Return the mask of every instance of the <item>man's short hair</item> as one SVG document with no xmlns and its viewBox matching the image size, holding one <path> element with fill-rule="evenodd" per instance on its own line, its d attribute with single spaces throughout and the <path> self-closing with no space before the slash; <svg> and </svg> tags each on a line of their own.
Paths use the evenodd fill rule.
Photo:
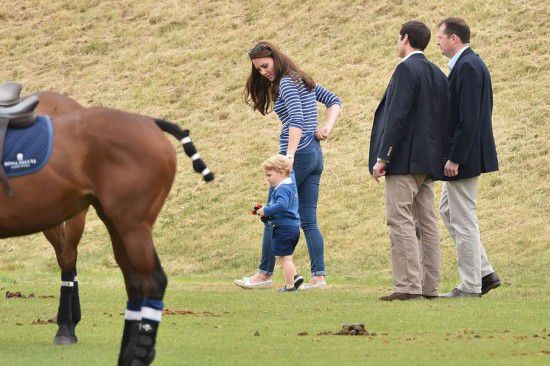
<svg viewBox="0 0 550 366">
<path fill-rule="evenodd" d="M 291 172 L 293 164 L 291 160 L 280 154 L 278 154 L 271 157 L 263 162 L 262 167 L 265 171 L 277 171 L 281 173 L 286 176 L 289 176 Z"/>
<path fill-rule="evenodd" d="M 408 35 L 408 39 L 411 46 L 412 47 L 423 51 L 427 46 L 430 40 L 431 36 L 431 32 L 427 26 L 423 23 L 419 21 L 413 20 L 406 23 L 402 25 L 400 32 L 401 39 L 403 39 L 404 35 Z"/>
<path fill-rule="evenodd" d="M 449 36 L 453 34 L 460 38 L 463 44 L 470 43 L 470 36 L 471 34 L 470 29 L 466 22 L 463 19 L 455 17 L 451 17 L 441 21 L 438 25 L 438 28 L 445 24 L 444 33 Z"/>
</svg>

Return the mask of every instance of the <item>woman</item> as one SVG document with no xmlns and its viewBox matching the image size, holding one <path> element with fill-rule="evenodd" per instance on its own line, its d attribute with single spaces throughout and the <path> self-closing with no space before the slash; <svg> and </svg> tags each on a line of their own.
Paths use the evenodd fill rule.
<svg viewBox="0 0 550 366">
<path fill-rule="evenodd" d="M 320 177 L 323 170 L 323 157 L 319 140 L 327 140 L 340 113 L 341 103 L 338 97 L 314 82 L 312 78 L 299 69 L 289 58 L 268 42 L 260 42 L 248 52 L 252 65 L 251 72 L 246 84 L 246 102 L 264 116 L 273 109 L 283 123 L 279 139 L 279 152 L 292 161 L 298 192 L 301 224 L 306 240 L 311 263 L 311 279 L 308 284 L 303 285 L 302 289 L 326 288 L 323 237 L 317 225 L 317 207 Z M 272 286 L 272 278 L 275 260 L 271 252 L 271 244 L 272 228 L 266 223 L 264 230 L 261 262 L 257 273 L 253 276 L 235 280 L 236 285 L 245 288 L 267 288 Z M 327 106 L 327 119 L 324 127 L 318 130 L 317 111 L 317 100 Z M 271 188 L 268 195 L 268 203 L 272 190 Z"/>
</svg>

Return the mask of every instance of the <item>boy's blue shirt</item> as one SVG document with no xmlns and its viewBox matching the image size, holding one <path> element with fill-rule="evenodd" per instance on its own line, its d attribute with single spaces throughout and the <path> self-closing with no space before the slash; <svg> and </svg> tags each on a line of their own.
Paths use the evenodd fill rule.
<svg viewBox="0 0 550 366">
<path fill-rule="evenodd" d="M 300 226 L 300 217 L 298 211 L 299 204 L 298 203 L 298 199 L 297 188 L 294 180 L 289 177 L 281 182 L 278 186 L 274 188 L 270 201 L 264 209 L 264 213 L 269 219 L 270 224 L 275 225 L 285 225 Z"/>
</svg>

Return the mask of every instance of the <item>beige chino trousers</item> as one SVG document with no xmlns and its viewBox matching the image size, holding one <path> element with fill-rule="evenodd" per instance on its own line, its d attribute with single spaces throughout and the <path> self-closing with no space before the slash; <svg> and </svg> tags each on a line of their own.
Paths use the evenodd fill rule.
<svg viewBox="0 0 550 366">
<path fill-rule="evenodd" d="M 437 296 L 440 277 L 440 241 L 437 217 L 434 211 L 434 186 L 433 181 L 425 175 L 389 175 L 385 177 L 386 199 L 386 218 L 390 233 L 393 281 L 394 281 L 394 292 Z"/>
<path fill-rule="evenodd" d="M 446 182 L 443 185 L 439 210 L 441 216 L 446 226 L 449 233 L 456 245 L 458 265 L 458 270 L 462 282 L 456 287 L 462 291 L 472 293 L 481 293 L 482 277 L 493 272 L 493 268 L 489 262 L 484 248 L 481 242 L 478 220 L 476 212 L 477 206 L 476 202 L 478 183 L 478 177 Z"/>
</svg>

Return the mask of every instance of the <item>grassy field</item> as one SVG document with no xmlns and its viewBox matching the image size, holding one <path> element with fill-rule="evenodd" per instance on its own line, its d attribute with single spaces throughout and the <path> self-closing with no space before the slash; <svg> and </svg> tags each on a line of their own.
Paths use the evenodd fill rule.
<svg viewBox="0 0 550 366">
<path fill-rule="evenodd" d="M 307 292 L 280 295 L 271 290 L 257 291 L 241 291 L 223 279 L 177 277 L 172 278 L 166 300 L 167 308 L 174 312 L 185 310 L 192 314 L 164 315 L 157 348 L 157 365 L 196 365 L 213 364 L 236 365 L 270 365 L 293 364 L 307 365 L 364 364 L 447 364 L 451 365 L 480 364 L 517 365 L 547 364 L 550 353 L 550 322 L 547 315 L 550 302 L 547 297 L 528 288 L 506 286 L 481 300 L 435 301 L 426 300 L 396 303 L 380 303 L 376 297 L 386 288 L 373 288 L 369 283 L 359 282 L 352 284 L 338 283 L 325 292 Z M 17 365 L 36 364 L 46 365 L 69 364 L 89 365 L 112 364 L 117 356 L 120 332 L 123 324 L 121 305 L 123 301 L 121 276 L 114 270 L 108 270 L 101 277 L 83 278 L 83 321 L 77 329 L 79 344 L 71 347 L 56 347 L 49 343 L 56 330 L 55 324 L 31 325 L 36 319 L 46 320 L 54 315 L 57 299 L 47 298 L 23 299 L 2 299 L 0 346 L 3 364 Z M 17 287 L 27 294 L 34 290 L 38 296 L 54 294 L 58 291 L 53 284 L 44 280 L 20 282 Z M 370 336 L 342 336 L 322 333 L 337 333 L 341 324 L 364 322 Z M 8 278 L 3 278 L 0 287 L 13 288 L 14 284 L 4 285 Z"/>
<path fill-rule="evenodd" d="M 155 228 L 156 246 L 171 283 L 167 295 L 167 307 L 213 313 L 220 316 L 166 316 L 159 339 L 159 364 L 224 364 L 281 363 L 429 363 L 548 363 L 550 302 L 550 158 L 550 50 L 546 39 L 550 9 L 543 1 L 498 0 L 479 1 L 459 0 L 448 4 L 435 1 L 212 1 L 176 1 L 25 0 L 0 5 L 0 80 L 18 80 L 25 85 L 24 91 L 51 90 L 65 93 L 86 105 L 104 105 L 172 120 L 191 130 L 196 145 L 218 180 L 206 186 L 191 170 L 188 159 L 180 152 L 177 179 Z M 390 291 L 391 279 L 388 236 L 384 220 L 383 184 L 376 185 L 367 172 L 368 145 L 374 111 L 398 60 L 394 46 L 401 23 L 416 18 L 433 27 L 432 40 L 425 54 L 445 71 L 447 60 L 439 53 L 434 36 L 436 23 L 449 15 L 463 16 L 472 27 L 472 48 L 482 56 L 492 73 L 494 92 L 493 121 L 501 171 L 481 177 L 478 200 L 482 239 L 491 261 L 506 285 L 479 301 L 433 302 L 422 301 L 411 304 L 380 304 L 375 298 Z M 342 97 L 344 112 L 330 138 L 323 144 L 325 163 L 319 210 L 320 225 L 325 238 L 330 291 L 283 298 L 271 292 L 240 292 L 230 281 L 254 271 L 259 257 L 261 224 L 247 213 L 253 203 L 265 200 L 266 186 L 258 165 L 277 150 L 279 123 L 274 114 L 266 118 L 252 112 L 242 101 L 244 83 L 250 68 L 246 52 L 257 40 L 273 40 L 319 82 Z M 53 325 L 29 325 L 34 319 L 54 316 L 58 299 L 0 299 L 0 355 L 11 363 L 32 364 L 59 363 L 62 359 L 81 364 L 111 363 L 117 352 L 125 300 L 106 230 L 92 211 L 80 247 L 79 268 L 85 317 L 79 331 L 81 342 L 70 350 L 50 346 Z M 52 249 L 41 235 L 0 240 L 0 289 L 57 296 L 58 272 Z M 442 290 L 451 289 L 458 279 L 454 246 L 442 226 Z M 337 331 L 343 322 L 363 321 L 376 337 L 356 338 L 315 335 L 323 331 Z M 300 243 L 296 255 L 296 264 L 304 274 L 309 266 L 304 242 Z"/>
</svg>

